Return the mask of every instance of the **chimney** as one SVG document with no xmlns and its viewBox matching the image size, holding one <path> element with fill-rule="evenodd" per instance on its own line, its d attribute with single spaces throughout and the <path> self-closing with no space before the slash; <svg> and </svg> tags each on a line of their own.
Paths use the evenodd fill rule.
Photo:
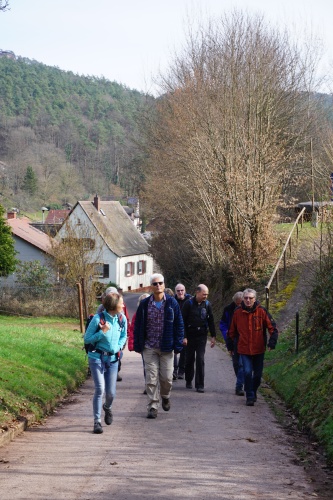
<svg viewBox="0 0 333 500">
<path fill-rule="evenodd" d="M 97 211 L 101 210 L 100 209 L 100 201 L 98 195 L 96 194 L 95 198 L 94 196 L 94 201 L 93 203 Z"/>
<path fill-rule="evenodd" d="M 16 219 L 17 215 L 17 212 L 15 211 L 9 211 L 11 212 L 7 212 L 7 220 L 10 219 Z"/>
</svg>

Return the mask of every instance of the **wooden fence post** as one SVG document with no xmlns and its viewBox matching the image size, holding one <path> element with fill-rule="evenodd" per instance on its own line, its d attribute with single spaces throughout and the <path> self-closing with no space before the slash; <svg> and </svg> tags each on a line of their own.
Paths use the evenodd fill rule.
<svg viewBox="0 0 333 500">
<path fill-rule="evenodd" d="M 79 283 L 77 283 L 78 293 L 79 312 L 80 320 L 80 327 L 81 333 L 84 333 L 84 320 L 83 316 L 82 297 L 82 293 L 81 284 Z"/>
<path fill-rule="evenodd" d="M 85 318 L 89 317 L 88 316 L 87 305 L 86 297 L 85 282 L 85 281 L 83 277 L 81 279 L 82 300 L 83 304 L 83 309 Z"/>
</svg>

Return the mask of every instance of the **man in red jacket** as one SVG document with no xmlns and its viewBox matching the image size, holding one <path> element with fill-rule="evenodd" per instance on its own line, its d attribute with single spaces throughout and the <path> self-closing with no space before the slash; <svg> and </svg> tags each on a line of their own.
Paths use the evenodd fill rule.
<svg viewBox="0 0 333 500">
<path fill-rule="evenodd" d="M 246 397 L 246 406 L 253 406 L 257 399 L 257 390 L 260 385 L 263 370 L 264 354 L 267 346 L 268 350 L 274 349 L 277 343 L 278 333 L 274 320 L 265 308 L 260 305 L 256 298 L 256 291 L 249 288 L 244 290 L 243 295 L 243 300 L 240 307 L 235 310 L 230 327 L 227 334 L 227 347 L 229 351 L 233 351 L 234 341 L 237 340 L 238 352 L 241 357 L 243 366 Z M 270 337 L 267 345 L 267 335 L 266 330 L 268 330 Z"/>
</svg>

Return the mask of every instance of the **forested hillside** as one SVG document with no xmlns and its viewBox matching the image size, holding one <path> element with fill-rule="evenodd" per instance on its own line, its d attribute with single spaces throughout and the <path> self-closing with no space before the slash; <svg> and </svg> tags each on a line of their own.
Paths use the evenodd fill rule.
<svg viewBox="0 0 333 500">
<path fill-rule="evenodd" d="M 23 58 L 15 60 L 0 57 L 0 199 L 3 204 L 25 209 L 39 207 L 43 204 L 61 204 L 87 198 L 97 191 L 101 195 L 134 195 L 138 193 L 142 180 L 141 167 L 143 160 L 137 146 L 140 134 L 136 121 L 137 116 L 152 98 L 108 80 L 91 76 L 81 76 Z"/>
</svg>

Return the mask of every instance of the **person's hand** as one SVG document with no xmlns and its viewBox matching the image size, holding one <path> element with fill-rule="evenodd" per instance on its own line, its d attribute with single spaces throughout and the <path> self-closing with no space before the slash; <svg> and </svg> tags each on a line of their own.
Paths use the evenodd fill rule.
<svg viewBox="0 0 333 500">
<path fill-rule="evenodd" d="M 183 345 L 186 346 L 187 344 L 187 338 L 184 338 L 183 341 Z"/>
<path fill-rule="evenodd" d="M 211 342 L 211 348 L 213 348 L 215 346 L 216 342 L 216 338 L 214 337 L 212 337 Z"/>
<path fill-rule="evenodd" d="M 229 355 L 232 357 L 234 353 L 232 352 L 234 351 L 228 351 Z"/>
<path fill-rule="evenodd" d="M 99 324 L 100 329 L 101 329 L 104 334 L 111 328 L 111 326 L 109 322 L 105 322 L 104 324 L 100 323 Z"/>
</svg>

